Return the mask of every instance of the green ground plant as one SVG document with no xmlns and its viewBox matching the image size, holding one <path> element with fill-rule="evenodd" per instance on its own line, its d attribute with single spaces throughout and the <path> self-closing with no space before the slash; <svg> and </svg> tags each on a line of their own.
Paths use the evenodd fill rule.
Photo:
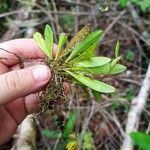
<svg viewBox="0 0 150 150">
<path fill-rule="evenodd" d="M 148 0 L 132 0 L 132 3 L 139 7 L 143 12 L 150 11 L 150 1 Z"/>
<path fill-rule="evenodd" d="M 91 132 L 90 131 L 86 131 L 83 135 L 83 142 L 82 149 L 85 150 L 94 150 L 93 137 Z"/>
<path fill-rule="evenodd" d="M 127 50 L 125 54 L 125 58 L 127 61 L 131 61 L 132 62 L 133 61 L 135 57 L 135 53 L 131 50 Z"/>
<path fill-rule="evenodd" d="M 138 6 L 139 7 L 141 11 L 146 12 L 146 11 L 150 11 L 150 1 L 148 0 L 131 0 L 130 2 L 136 6 Z M 126 7 L 128 4 L 129 0 L 119 0 L 119 3 L 121 7 Z"/>
<path fill-rule="evenodd" d="M 58 144 L 57 145 L 56 149 L 63 149 L 67 148 L 69 150 L 75 150 L 77 147 L 77 137 L 75 133 L 75 126 L 77 118 L 76 112 L 72 112 L 74 111 L 68 113 L 68 118 L 67 116 L 66 121 L 64 125 L 64 130 L 62 131 L 54 131 L 56 130 L 50 131 L 49 129 L 45 129 L 42 131 L 42 135 L 43 135 L 51 139 L 55 139 L 59 138 L 60 139 Z"/>
<path fill-rule="evenodd" d="M 132 139 L 134 144 L 138 146 L 141 150 L 150 150 L 150 135 L 140 132 L 133 132 L 129 134 L 131 135 L 130 136 Z"/>
</svg>

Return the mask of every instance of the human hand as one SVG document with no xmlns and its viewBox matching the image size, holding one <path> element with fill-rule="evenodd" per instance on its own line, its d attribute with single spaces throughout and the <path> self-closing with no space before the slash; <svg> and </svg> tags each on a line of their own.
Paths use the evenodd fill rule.
<svg viewBox="0 0 150 150">
<path fill-rule="evenodd" d="M 17 57 L 16 56 L 8 52 L 7 52 L 0 50 L 0 57 L 7 58 L 12 58 L 7 60 L 3 59 L 0 59 L 0 145 L 6 143 L 13 134 L 19 125 L 27 115 L 32 113 L 36 111 L 38 104 L 36 97 L 32 93 L 36 91 L 43 86 L 50 80 L 51 74 L 50 70 L 47 66 L 43 65 L 37 65 L 23 69 L 19 69 L 17 62 L 13 59 Z M 2 48 L 14 53 L 19 56 L 21 57 L 37 59 L 40 58 L 44 58 L 44 54 L 42 52 L 36 45 L 33 39 L 17 39 L 11 41 L 5 42 L 0 44 L 0 48 Z"/>
</svg>

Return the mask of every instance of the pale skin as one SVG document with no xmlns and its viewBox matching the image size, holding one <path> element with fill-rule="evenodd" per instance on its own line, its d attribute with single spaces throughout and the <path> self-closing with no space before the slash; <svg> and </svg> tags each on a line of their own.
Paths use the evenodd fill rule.
<svg viewBox="0 0 150 150">
<path fill-rule="evenodd" d="M 32 94 L 42 87 L 50 80 L 51 76 L 51 72 L 49 68 L 47 66 L 43 65 L 36 65 L 23 69 L 19 69 L 19 65 L 18 65 L 16 60 L 10 60 L 0 59 L 0 145 L 3 144 L 8 141 L 16 130 L 18 126 L 24 119 L 27 115 L 32 113 L 36 111 L 38 107 L 38 101 L 35 95 L 36 94 Z M 3 48 L 7 50 L 16 54 L 21 57 L 37 59 L 42 58 L 46 57 L 45 56 L 42 52 L 36 45 L 33 39 L 15 39 L 17 40 L 13 40 L 6 42 L 0 44 L 0 48 Z M 17 58 L 13 54 L 0 50 L 0 58 L 4 57 L 11 58 Z M 56 49 L 56 46 L 54 46 L 54 49 Z"/>
</svg>

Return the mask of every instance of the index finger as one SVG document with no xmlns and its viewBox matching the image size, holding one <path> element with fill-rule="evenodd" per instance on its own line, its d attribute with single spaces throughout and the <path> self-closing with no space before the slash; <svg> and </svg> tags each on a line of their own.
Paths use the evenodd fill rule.
<svg viewBox="0 0 150 150">
<path fill-rule="evenodd" d="M 26 39 L 17 39 L 5 42 L 0 44 L 0 48 L 2 48 L 8 51 L 0 50 L 0 58 L 8 58 L 7 60 L 5 59 L 1 59 L 0 61 L 5 64 L 10 66 L 16 64 L 18 61 L 16 57 L 17 56 L 21 58 L 30 58 L 34 59 L 38 58 L 42 58 L 46 57 L 44 53 L 42 52 L 40 48 L 38 48 L 38 47 L 33 39 L 29 38 L 24 38 Z M 56 45 L 54 43 L 54 49 L 56 49 Z M 17 55 L 15 57 L 14 53 L 15 54 Z M 14 54 L 12 54 L 13 52 Z"/>
</svg>

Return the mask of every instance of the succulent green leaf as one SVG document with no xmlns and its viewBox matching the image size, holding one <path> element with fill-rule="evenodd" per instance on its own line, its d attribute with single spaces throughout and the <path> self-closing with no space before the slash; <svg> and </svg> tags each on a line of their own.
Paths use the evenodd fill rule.
<svg viewBox="0 0 150 150">
<path fill-rule="evenodd" d="M 39 32 L 36 32 L 33 36 L 34 39 L 39 48 L 49 57 L 49 55 L 46 45 L 45 41 L 42 36 Z"/>
<path fill-rule="evenodd" d="M 97 31 L 90 33 L 83 41 L 82 40 L 76 48 L 75 46 L 75 50 L 74 48 L 71 54 L 70 54 L 66 61 L 67 62 L 74 58 L 75 57 L 79 55 L 83 52 L 87 50 L 90 46 L 94 44 L 94 43 L 99 41 L 101 36 L 102 36 L 102 30 L 97 30 Z"/>
<path fill-rule="evenodd" d="M 106 57 L 92 57 L 92 58 L 85 60 L 82 61 L 75 64 L 74 63 L 75 66 L 84 67 L 86 68 L 87 66 L 87 68 L 91 67 L 95 67 L 102 66 L 110 62 L 112 60 L 110 58 Z"/>
<path fill-rule="evenodd" d="M 115 88 L 105 83 L 101 82 L 97 80 L 92 79 L 83 75 L 70 72 L 71 71 L 66 70 L 66 72 L 67 72 L 77 80 L 86 86 L 96 91 L 104 93 L 110 93 L 115 92 Z"/>
<path fill-rule="evenodd" d="M 44 32 L 45 41 L 48 53 L 48 57 L 51 59 L 52 59 L 52 55 L 53 43 L 53 33 L 51 27 L 48 25 L 46 25 Z"/>
<path fill-rule="evenodd" d="M 96 48 L 97 44 L 97 42 L 96 42 L 91 46 L 86 50 L 86 51 L 82 53 L 78 56 L 69 62 L 74 63 L 75 63 L 79 62 L 83 60 L 89 59 L 94 56 L 94 52 Z"/>
<path fill-rule="evenodd" d="M 118 57 L 120 48 L 120 43 L 121 42 L 117 41 L 115 49 L 115 57 Z"/>
<path fill-rule="evenodd" d="M 66 136 L 67 136 L 72 133 L 75 126 L 75 125 L 77 118 L 77 114 L 75 112 L 71 112 L 70 111 L 69 116 L 66 121 L 64 128 L 64 130 L 63 135 Z"/>
<path fill-rule="evenodd" d="M 130 132 L 130 137 L 131 137 L 134 143 L 134 144 L 139 146 L 140 149 L 141 147 L 141 150 L 150 150 L 150 135 L 142 133 L 143 132 L 132 132 L 131 134 Z"/>
<path fill-rule="evenodd" d="M 110 70 L 109 74 L 118 74 L 124 72 L 127 68 L 127 67 L 121 64 L 116 64 L 112 69 L 111 67 L 111 72 Z"/>
<path fill-rule="evenodd" d="M 66 33 L 60 33 L 59 40 L 58 44 L 57 51 L 55 59 L 57 59 L 60 53 L 60 51 L 63 46 L 67 40 L 68 37 Z"/>
<path fill-rule="evenodd" d="M 106 64 L 102 66 L 98 67 L 88 68 L 90 70 L 86 70 L 93 73 L 94 74 L 104 74 L 102 75 L 113 74 L 111 75 L 118 74 L 124 72 L 127 68 L 127 67 L 121 64 L 116 64 L 112 69 L 110 63 L 109 63 L 107 64 Z"/>
<path fill-rule="evenodd" d="M 58 131 L 49 131 L 48 129 L 44 129 L 43 131 L 42 129 L 42 135 L 47 137 L 50 138 L 55 138 L 53 139 L 58 138 L 60 137 L 62 133 Z"/>
</svg>

